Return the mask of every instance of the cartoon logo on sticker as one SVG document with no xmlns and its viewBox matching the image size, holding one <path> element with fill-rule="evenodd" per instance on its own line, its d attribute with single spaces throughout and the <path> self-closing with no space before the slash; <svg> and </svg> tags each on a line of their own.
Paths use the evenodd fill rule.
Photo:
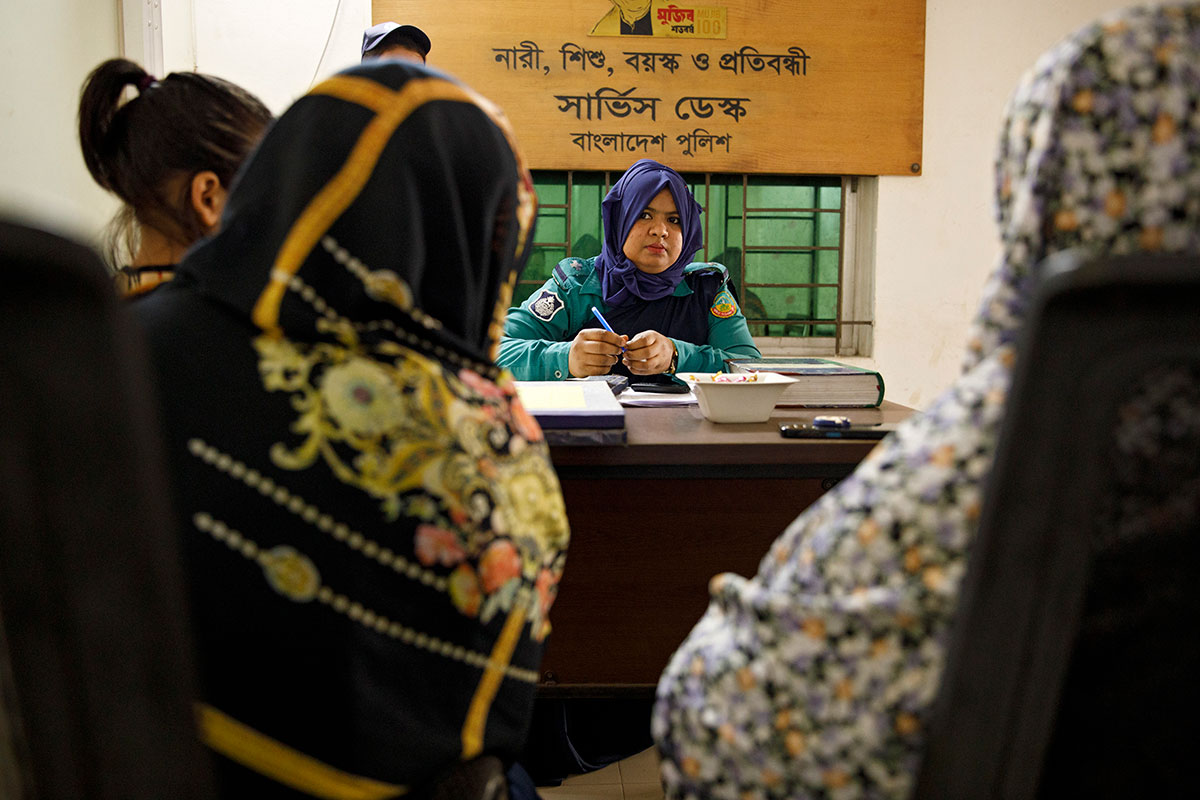
<svg viewBox="0 0 1200 800">
<path fill-rule="evenodd" d="M 549 322 L 564 306 L 563 301 L 551 290 L 547 289 L 543 289 L 541 293 L 530 302 L 530 309 L 534 316 L 544 321 Z"/>
<path fill-rule="evenodd" d="M 710 309 L 712 315 L 720 319 L 728 318 L 734 315 L 738 310 L 736 302 L 731 294 L 727 289 L 723 289 L 718 293 L 714 299 Z"/>
</svg>

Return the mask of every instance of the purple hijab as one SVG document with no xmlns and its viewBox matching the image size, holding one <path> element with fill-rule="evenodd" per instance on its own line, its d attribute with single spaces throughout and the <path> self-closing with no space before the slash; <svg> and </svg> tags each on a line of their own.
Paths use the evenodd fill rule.
<svg viewBox="0 0 1200 800">
<path fill-rule="evenodd" d="M 649 301 L 671 295 L 681 279 L 685 268 L 701 245 L 700 208 L 683 179 L 675 170 L 650 159 L 643 159 L 634 163 L 611 188 L 602 203 L 602 216 L 604 239 L 600 255 L 596 258 L 595 267 L 599 274 L 604 301 L 610 306 L 619 306 L 636 297 Z M 624 243 L 640 214 L 663 188 L 669 188 L 681 220 L 682 230 L 682 249 L 676 262 L 660 274 L 649 274 L 641 271 L 623 253 Z"/>
</svg>

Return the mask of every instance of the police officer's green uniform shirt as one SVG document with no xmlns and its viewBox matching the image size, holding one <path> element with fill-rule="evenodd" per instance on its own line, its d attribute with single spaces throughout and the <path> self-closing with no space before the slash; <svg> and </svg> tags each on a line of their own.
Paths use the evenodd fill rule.
<svg viewBox="0 0 1200 800">
<path fill-rule="evenodd" d="M 583 328 L 600 327 L 592 311 L 593 306 L 606 316 L 616 332 L 632 337 L 650 328 L 672 338 L 678 356 L 677 371 L 716 372 L 724 370 L 724 359 L 760 357 L 745 320 L 729 287 L 726 267 L 716 263 L 691 263 L 685 268 L 684 276 L 671 296 L 654 301 L 633 301 L 643 304 L 641 320 L 654 322 L 655 310 L 679 309 L 679 302 L 672 303 L 670 298 L 687 298 L 699 291 L 685 325 L 657 319 L 658 324 L 642 324 L 639 330 L 625 330 L 616 320 L 625 308 L 614 311 L 603 302 L 600 280 L 594 266 L 595 258 L 562 260 L 549 280 L 520 306 L 509 309 L 497 360 L 498 364 L 511 370 L 518 380 L 551 380 L 571 378 L 568 367 L 569 351 L 573 339 Z M 687 338 L 677 338 L 676 333 L 683 330 Z"/>
</svg>

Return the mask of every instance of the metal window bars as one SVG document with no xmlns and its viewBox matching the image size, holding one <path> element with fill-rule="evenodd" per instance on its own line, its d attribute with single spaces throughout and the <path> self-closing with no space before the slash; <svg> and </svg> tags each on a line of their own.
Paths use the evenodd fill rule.
<svg viewBox="0 0 1200 800">
<path fill-rule="evenodd" d="M 847 306 L 863 307 L 848 301 L 847 281 L 854 277 L 847 267 L 847 234 L 848 196 L 857 190 L 857 178 L 843 177 L 833 184 L 827 177 L 732 175 L 704 173 L 684 175 L 702 208 L 704 231 L 703 260 L 713 260 L 713 242 L 722 248 L 715 254 L 735 261 L 726 265 L 743 300 L 743 311 L 757 339 L 770 344 L 772 351 L 802 350 L 815 353 L 852 354 L 862 349 L 857 343 L 859 337 L 845 335 L 849 327 L 874 325 L 870 319 L 855 318 Z M 535 173 L 535 183 L 560 189 L 563 203 L 540 202 L 539 215 L 562 217 L 563 241 L 535 240 L 534 249 L 573 256 L 577 240 L 576 205 L 583 192 L 598 192 L 602 198 L 619 173 L 605 172 L 562 171 Z M 747 262 L 757 255 L 782 255 L 811 254 L 806 280 L 786 281 L 753 280 Z M 802 312 L 783 315 L 759 301 L 746 306 L 747 291 L 805 290 Z M 774 226 L 779 238 L 765 241 L 750 238 L 748 222 L 793 221 L 809 216 L 811 235 L 798 237 L 788 233 L 786 223 Z M 811 193 L 812 205 L 749 205 L 754 188 L 771 187 L 802 196 Z M 819 280 L 818 253 L 836 252 L 836 282 Z M 836 244 L 821 243 L 819 215 L 838 214 Z M 529 292 L 542 284 L 554 264 L 547 264 L 546 275 L 526 277 L 519 282 Z M 821 189 L 838 189 L 837 207 L 826 207 L 821 198 Z M 833 297 L 833 316 L 822 315 L 817 307 L 820 299 L 828 300 L 829 291 Z M 716 191 L 727 192 L 718 213 L 710 214 Z M 602 237 L 598 214 L 593 227 L 582 232 Z M 730 228 L 738 229 L 734 242 L 728 241 Z M 729 245 L 740 245 L 739 253 L 731 254 Z M 783 335 L 771 337 L 771 330 L 781 331 Z M 739 195 L 730 202 L 731 190 Z"/>
</svg>

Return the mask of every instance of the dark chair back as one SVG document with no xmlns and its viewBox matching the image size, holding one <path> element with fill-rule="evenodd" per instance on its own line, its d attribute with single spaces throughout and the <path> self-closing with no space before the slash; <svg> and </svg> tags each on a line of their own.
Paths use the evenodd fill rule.
<svg viewBox="0 0 1200 800">
<path fill-rule="evenodd" d="M 47 233 L 0 221 L 0 797 L 43 800 L 49 798 L 199 798 L 209 796 L 207 764 L 197 738 L 193 714 L 192 662 L 176 541 L 169 512 L 156 417 L 135 336 L 102 265 L 91 250 Z"/>
<path fill-rule="evenodd" d="M 1200 664 L 1200 258 L 1177 256 L 1134 256 L 1083 263 L 1073 254 L 1061 254 L 1043 264 L 1047 277 L 1021 344 L 1014 382 L 963 590 L 915 796 L 967 800 L 977 798 L 1190 796 L 1196 791 L 1192 764 Z"/>
</svg>

